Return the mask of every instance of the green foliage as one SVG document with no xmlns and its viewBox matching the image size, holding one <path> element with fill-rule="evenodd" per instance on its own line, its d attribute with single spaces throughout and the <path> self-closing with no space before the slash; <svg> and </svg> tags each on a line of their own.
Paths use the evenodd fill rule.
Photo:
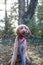
<svg viewBox="0 0 43 65">
<path fill-rule="evenodd" d="M 8 12 L 6 10 L 5 16 L 6 14 L 5 19 L 5 26 L 2 37 L 5 39 L 6 38 L 11 38 L 15 36 L 14 28 L 15 30 L 15 25 L 13 25 L 18 18 L 17 11 L 18 5 L 17 7 L 18 3 L 16 2 L 11 4 L 13 5 L 12 6 L 10 10 L 10 15 L 8 17 L 6 13 Z"/>
<path fill-rule="evenodd" d="M 32 20 L 28 19 L 25 19 L 26 22 L 25 22 L 30 29 L 32 33 L 32 35 L 37 36 L 37 27 L 36 22 L 34 18 L 30 19 Z"/>
<path fill-rule="evenodd" d="M 25 18 L 25 24 L 27 24 L 28 27 L 29 27 L 32 33 L 32 35 L 34 35 L 35 37 L 40 37 L 40 38 L 43 37 L 43 3 L 41 5 L 38 5 L 38 8 L 36 9 L 36 12 L 37 12 L 37 16 L 32 17 L 32 19 L 27 18 L 27 19 Z M 35 20 L 38 19 L 37 21 Z M 37 18 L 36 17 L 37 17 Z M 36 18 L 36 19 L 35 19 Z"/>
<path fill-rule="evenodd" d="M 43 21 L 41 22 L 39 22 L 38 26 L 38 30 L 41 37 L 43 37 Z"/>
<path fill-rule="evenodd" d="M 38 35 L 41 37 L 43 37 L 43 2 L 42 4 L 38 6 L 38 11 L 37 9 L 38 14 L 37 12 L 38 24 Z"/>
<path fill-rule="evenodd" d="M 9 15 L 13 21 L 14 18 L 14 20 L 18 20 L 18 2 L 14 2 L 10 10 L 10 15 Z"/>
<path fill-rule="evenodd" d="M 30 19 L 25 19 L 26 23 L 25 21 L 26 24 L 30 29 L 32 33 L 33 36 L 34 34 L 34 37 L 43 37 L 43 21 L 41 22 L 37 21 L 36 23 L 36 21 L 33 17 L 30 21 Z"/>
<path fill-rule="evenodd" d="M 43 2 L 42 4 L 38 6 L 38 11 L 37 16 L 40 22 L 41 21 L 43 20 Z"/>
<path fill-rule="evenodd" d="M 10 38 L 15 36 L 14 30 L 13 30 L 15 27 L 16 26 L 12 27 L 11 19 L 9 18 L 7 18 L 7 29 L 4 29 L 3 37 L 6 38 Z"/>
</svg>

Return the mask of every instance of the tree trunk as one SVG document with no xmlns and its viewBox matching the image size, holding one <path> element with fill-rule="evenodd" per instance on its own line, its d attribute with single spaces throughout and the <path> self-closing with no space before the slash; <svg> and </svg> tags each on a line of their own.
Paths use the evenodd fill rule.
<svg viewBox="0 0 43 65">
<path fill-rule="evenodd" d="M 27 1 L 27 10 L 28 8 L 28 4 L 29 6 L 28 1 L 28 0 Z"/>
<path fill-rule="evenodd" d="M 37 5 L 38 0 L 30 0 L 30 4 L 28 6 L 28 0 L 27 1 L 27 12 L 25 12 L 25 0 L 18 0 L 19 2 L 19 17 L 18 24 L 26 23 L 25 22 L 25 18 L 33 19 L 32 18 L 34 14 L 35 10 L 35 9 Z"/>
<path fill-rule="evenodd" d="M 7 31 L 7 26 L 8 28 L 7 23 L 7 0 L 5 0 L 5 31 Z"/>
<path fill-rule="evenodd" d="M 23 21 L 23 17 L 25 12 L 25 0 L 18 0 L 19 2 L 19 17 L 18 24 L 21 24 L 25 21 Z"/>
<path fill-rule="evenodd" d="M 8 38 L 7 37 L 7 32 L 8 28 L 7 21 L 7 0 L 4 0 L 5 4 L 5 30 L 3 32 L 2 37 L 2 41 L 4 44 L 4 39 Z"/>
<path fill-rule="evenodd" d="M 38 0 L 30 0 L 30 5 L 28 7 L 27 11 L 24 16 L 25 18 L 29 17 L 27 18 L 32 19 L 33 15 L 34 15 L 35 9 L 37 5 Z"/>
</svg>

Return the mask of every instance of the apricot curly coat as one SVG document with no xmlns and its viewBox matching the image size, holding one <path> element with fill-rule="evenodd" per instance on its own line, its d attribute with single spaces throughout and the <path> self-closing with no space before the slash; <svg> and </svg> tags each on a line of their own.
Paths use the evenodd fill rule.
<svg viewBox="0 0 43 65">
<path fill-rule="evenodd" d="M 26 64 L 26 58 L 29 61 L 30 61 L 29 58 L 27 57 L 26 48 L 27 48 L 26 41 L 25 37 L 28 33 L 31 34 L 30 30 L 29 29 L 26 25 L 22 24 L 18 26 L 17 30 L 16 30 L 17 35 L 15 39 L 15 43 L 14 44 L 13 54 L 11 59 L 11 65 L 15 65 L 16 62 L 17 60 L 17 55 L 20 53 L 18 52 L 18 37 L 21 36 L 23 37 L 22 40 L 20 39 L 22 43 L 22 48 L 23 48 L 23 56 L 24 56 L 24 59 Z M 19 57 L 18 60 L 19 60 Z M 23 40 L 23 42 L 22 41 Z M 23 39 L 24 39 L 24 40 Z"/>
</svg>

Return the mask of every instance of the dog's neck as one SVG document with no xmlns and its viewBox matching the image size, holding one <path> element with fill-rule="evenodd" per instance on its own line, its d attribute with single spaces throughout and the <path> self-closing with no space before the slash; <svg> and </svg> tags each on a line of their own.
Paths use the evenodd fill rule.
<svg viewBox="0 0 43 65">
<path fill-rule="evenodd" d="M 18 35 L 18 41 L 20 41 L 22 43 L 24 40 L 25 39 L 24 36 L 20 35 Z"/>
<path fill-rule="evenodd" d="M 23 39 L 24 37 L 25 36 L 19 35 L 18 34 L 18 39 Z"/>
</svg>

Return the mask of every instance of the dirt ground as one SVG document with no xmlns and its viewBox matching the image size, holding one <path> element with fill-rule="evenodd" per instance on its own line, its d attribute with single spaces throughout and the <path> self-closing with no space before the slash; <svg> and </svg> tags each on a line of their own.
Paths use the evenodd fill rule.
<svg viewBox="0 0 43 65">
<path fill-rule="evenodd" d="M 36 46 L 32 45 L 28 45 L 27 48 L 28 58 L 29 56 L 32 62 L 32 65 L 43 65 L 43 45 Z M 8 44 L 4 43 L 6 44 L 0 44 L 0 65 L 9 65 L 7 64 L 12 55 L 13 44 Z"/>
</svg>

